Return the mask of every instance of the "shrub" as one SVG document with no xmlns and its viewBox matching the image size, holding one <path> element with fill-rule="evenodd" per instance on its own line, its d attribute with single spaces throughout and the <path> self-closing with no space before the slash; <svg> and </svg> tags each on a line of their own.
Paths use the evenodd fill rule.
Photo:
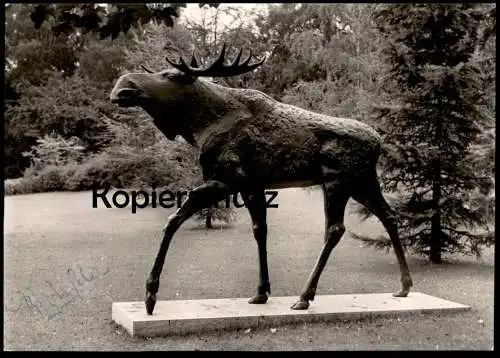
<svg viewBox="0 0 500 358">
<path fill-rule="evenodd" d="M 25 178 L 18 178 L 14 179 L 6 179 L 4 182 L 4 195 L 15 195 L 26 194 L 30 192 L 27 186 L 27 182 Z"/>
<path fill-rule="evenodd" d="M 37 139 L 37 145 L 33 146 L 30 151 L 23 153 L 23 156 L 30 158 L 31 164 L 25 173 L 25 176 L 35 175 L 45 168 L 47 166 L 63 166 L 72 163 L 78 163 L 81 159 L 85 148 L 79 138 L 73 137 L 66 139 L 55 133 L 53 133 L 42 138 Z"/>
<path fill-rule="evenodd" d="M 213 220 L 224 222 L 229 224 L 231 222 L 235 219 L 236 215 L 235 209 L 231 207 L 227 208 L 224 202 L 218 204 L 218 208 L 207 208 L 203 209 L 196 214 L 195 213 L 194 219 L 197 221 L 204 221 L 206 228 L 212 228 L 212 224 Z"/>
<path fill-rule="evenodd" d="M 114 187 L 120 187 L 120 182 L 117 177 L 116 170 L 108 153 L 104 152 L 92 156 L 76 167 L 75 171 L 72 174 L 65 182 L 65 186 L 67 190 L 81 191 L 82 190 L 89 190 L 93 188 L 101 188 L 109 186 Z"/>
<path fill-rule="evenodd" d="M 57 166 L 55 165 L 48 165 L 35 173 L 32 171 L 30 172 L 22 178 L 7 180 L 5 183 L 5 195 L 11 195 L 35 193 L 54 191 L 61 191 L 66 189 L 66 182 L 76 169 L 76 166 L 72 165 Z"/>
</svg>

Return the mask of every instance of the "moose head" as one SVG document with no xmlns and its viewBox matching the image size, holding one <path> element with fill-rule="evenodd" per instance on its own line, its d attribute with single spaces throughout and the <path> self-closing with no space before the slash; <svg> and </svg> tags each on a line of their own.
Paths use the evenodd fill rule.
<svg viewBox="0 0 500 358">
<path fill-rule="evenodd" d="M 251 50 L 247 59 L 240 64 L 242 49 L 230 65 L 224 65 L 226 47 L 225 43 L 218 58 L 209 66 L 205 68 L 200 68 L 194 54 L 194 52 L 189 66 L 181 56 L 177 63 L 166 57 L 166 61 L 174 68 L 164 70 L 160 72 L 154 72 L 142 66 L 146 73 L 129 73 L 120 77 L 116 83 L 110 95 L 111 102 L 123 107 L 129 107 L 138 106 L 145 110 L 154 120 L 155 125 L 165 134 L 168 139 L 173 140 L 177 135 L 181 135 L 189 142 L 194 142 L 193 135 L 200 126 L 206 127 L 207 122 L 211 122 L 238 106 L 236 101 L 228 101 L 229 92 L 225 88 L 213 82 L 199 77 L 227 77 L 239 75 L 252 71 L 258 67 L 264 62 L 265 58 L 253 64 L 249 64 L 252 57 Z"/>
</svg>

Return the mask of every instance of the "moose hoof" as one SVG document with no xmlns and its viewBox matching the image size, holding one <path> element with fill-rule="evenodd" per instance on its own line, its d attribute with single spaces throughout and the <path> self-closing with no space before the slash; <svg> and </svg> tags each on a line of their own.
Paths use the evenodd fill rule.
<svg viewBox="0 0 500 358">
<path fill-rule="evenodd" d="M 306 300 L 300 300 L 295 303 L 295 304 L 291 306 L 291 309 L 296 310 L 304 310 L 308 309 L 309 305 L 309 302 Z"/>
<path fill-rule="evenodd" d="M 150 315 L 152 315 L 156 302 L 156 295 L 148 292 L 146 296 L 145 302 L 147 314 Z"/>
<path fill-rule="evenodd" d="M 392 294 L 393 297 L 407 297 L 409 292 L 409 290 L 402 290 L 398 292 Z"/>
<path fill-rule="evenodd" d="M 248 300 L 248 303 L 253 304 L 264 304 L 267 302 L 268 298 L 269 297 L 265 294 L 259 294 L 253 297 Z"/>
</svg>

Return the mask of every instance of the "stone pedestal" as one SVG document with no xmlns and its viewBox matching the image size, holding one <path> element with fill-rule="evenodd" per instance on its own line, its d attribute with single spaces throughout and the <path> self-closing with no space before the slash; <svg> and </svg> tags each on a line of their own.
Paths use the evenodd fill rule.
<svg viewBox="0 0 500 358">
<path fill-rule="evenodd" d="M 281 297 L 270 297 L 267 303 L 262 305 L 254 305 L 248 304 L 248 298 L 209 299 L 195 300 L 157 301 L 153 315 L 147 315 L 144 302 L 117 302 L 112 304 L 112 320 L 123 327 L 133 336 L 149 337 L 193 333 L 214 330 L 244 328 L 268 326 L 276 327 L 282 324 L 322 321 L 332 321 L 340 319 L 351 319 L 377 315 L 399 315 L 410 312 L 453 311 L 461 311 L 471 309 L 467 306 L 418 292 L 412 292 L 405 298 L 394 298 L 391 293 L 371 294 L 325 295 L 317 295 L 307 310 L 290 310 L 291 305 L 297 300 L 297 296 Z"/>
</svg>

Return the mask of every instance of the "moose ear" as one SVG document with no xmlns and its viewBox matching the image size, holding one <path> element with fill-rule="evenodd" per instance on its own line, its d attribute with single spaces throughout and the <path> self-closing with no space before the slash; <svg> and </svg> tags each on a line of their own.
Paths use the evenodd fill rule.
<svg viewBox="0 0 500 358">
<path fill-rule="evenodd" d="M 186 74 L 179 71 L 180 72 L 173 73 L 168 75 L 169 79 L 175 82 L 182 84 L 191 84 L 195 82 L 197 78 L 197 77 Z"/>
</svg>

